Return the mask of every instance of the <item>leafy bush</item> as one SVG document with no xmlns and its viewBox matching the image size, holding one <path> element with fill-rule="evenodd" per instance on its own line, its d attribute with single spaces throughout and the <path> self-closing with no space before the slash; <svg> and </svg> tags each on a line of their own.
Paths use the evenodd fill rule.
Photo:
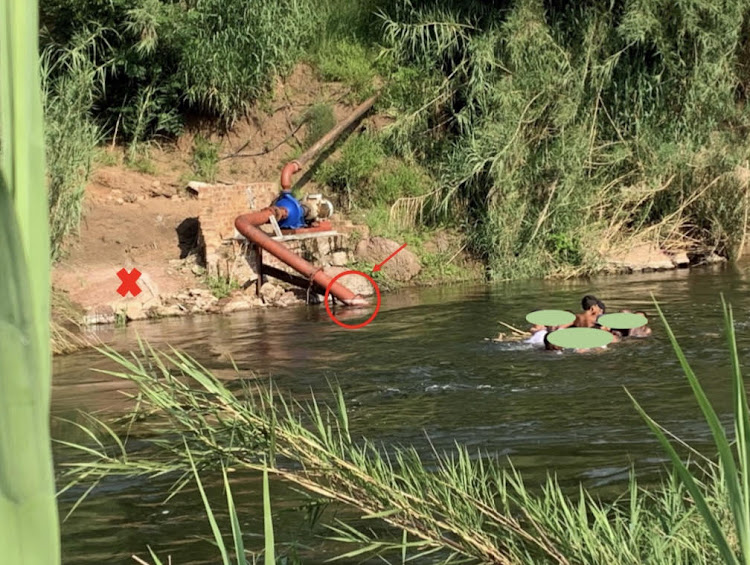
<svg viewBox="0 0 750 565">
<path fill-rule="evenodd" d="M 193 169 L 198 179 L 202 181 L 211 182 L 215 180 L 218 169 L 219 155 L 218 148 L 218 144 L 212 142 L 200 135 L 197 135 L 194 140 L 193 151 Z"/>
<path fill-rule="evenodd" d="M 336 126 L 336 120 L 334 115 L 332 105 L 324 103 L 318 103 L 310 107 L 302 116 L 302 122 L 307 124 L 307 129 L 305 137 L 305 148 L 309 148 L 327 133 Z"/>
<path fill-rule="evenodd" d="M 382 162 L 385 154 L 381 144 L 374 136 L 365 134 L 355 136 L 346 141 L 342 147 L 339 158 L 331 162 L 325 162 L 316 175 L 318 180 L 327 184 L 337 192 L 344 197 L 349 206 L 356 200 L 358 191 Z"/>
<path fill-rule="evenodd" d="M 315 58 L 316 65 L 322 79 L 330 81 L 339 81 L 350 87 L 359 99 L 363 99 L 372 94 L 375 71 L 369 50 L 365 45 L 351 40 L 339 39 L 325 41 L 318 47 Z"/>
<path fill-rule="evenodd" d="M 202 2 L 176 3 L 157 0 L 115 0 L 104 3 L 94 0 L 51 0 L 41 6 L 42 46 L 63 47 L 70 45 L 76 36 L 89 35 L 96 39 L 89 55 L 94 68 L 106 68 L 105 87 L 96 99 L 97 115 L 114 135 L 115 131 L 126 139 L 139 141 L 156 134 L 172 135 L 180 132 L 185 112 L 196 112 L 220 118 L 226 124 L 231 124 L 268 88 L 275 75 L 286 72 L 299 57 L 320 24 L 320 13 L 312 0 L 207 0 Z"/>
</svg>

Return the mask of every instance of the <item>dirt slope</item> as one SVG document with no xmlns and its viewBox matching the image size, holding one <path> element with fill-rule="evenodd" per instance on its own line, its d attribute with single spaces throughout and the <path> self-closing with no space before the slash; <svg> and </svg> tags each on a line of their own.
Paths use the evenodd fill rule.
<svg viewBox="0 0 750 565">
<path fill-rule="evenodd" d="M 227 132 L 211 131 L 205 123 L 191 123 L 185 134 L 175 141 L 148 147 L 147 157 L 134 165 L 125 166 L 125 147 L 103 148 L 100 160 L 109 164 L 96 168 L 86 189 L 84 205 L 85 213 L 79 235 L 68 242 L 66 255 L 53 269 L 53 284 L 56 289 L 65 292 L 73 302 L 86 309 L 132 301 L 131 297 L 123 299 L 115 292 L 120 283 L 116 273 L 123 267 L 129 270 L 135 267 L 143 272 L 146 285 L 162 296 L 169 296 L 189 288 L 204 287 L 203 279 L 182 258 L 185 247 L 179 233 L 199 214 L 199 202 L 188 197 L 184 190 L 189 180 L 200 180 L 193 174 L 193 143 L 198 133 L 219 144 L 220 159 L 216 180 L 222 182 L 276 181 L 283 164 L 293 156 L 296 141 L 303 142 L 306 128 L 297 129 L 300 117 L 314 104 L 323 103 L 330 104 L 338 121 L 352 109 L 345 101 L 347 90 L 339 84 L 319 82 L 310 67 L 300 65 L 286 80 L 277 82 L 273 97 Z M 250 155 L 225 158 L 235 154 Z"/>
</svg>

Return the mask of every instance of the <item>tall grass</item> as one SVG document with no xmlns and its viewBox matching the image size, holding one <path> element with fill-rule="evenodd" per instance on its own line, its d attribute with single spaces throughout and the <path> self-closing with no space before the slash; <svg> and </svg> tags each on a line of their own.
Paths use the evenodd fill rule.
<svg viewBox="0 0 750 565">
<path fill-rule="evenodd" d="M 48 207 L 45 166 L 43 115 L 39 60 L 37 54 L 38 6 L 36 1 L 20 2 L 1 0 L 0 6 L 0 136 L 2 151 L 0 158 L 0 276 L 0 436 L 0 553 L 8 563 L 52 565 L 60 562 L 58 522 L 49 428 L 51 358 L 49 336 L 50 295 Z"/>
<path fill-rule="evenodd" d="M 740 0 L 723 1 L 720 8 L 712 1 L 582 3 L 566 5 L 529 0 L 514 0 L 502 11 L 482 2 L 399 3 L 382 9 L 384 55 L 394 70 L 386 98 L 401 118 L 390 134 L 394 150 L 418 157 L 441 177 L 440 189 L 429 209 L 440 216 L 460 217 L 467 223 L 474 250 L 486 259 L 496 277 L 509 278 L 574 269 L 584 272 L 594 266 L 598 255 L 632 234 L 663 243 L 703 242 L 729 256 L 737 255 L 747 227 L 748 182 L 736 174 L 750 156 L 744 133 L 750 118 L 737 76 L 743 44 L 743 24 L 750 16 L 750 7 Z"/>
<path fill-rule="evenodd" d="M 96 146 L 101 138 L 99 127 L 94 123 L 90 114 L 105 71 L 95 67 L 88 52 L 95 47 L 95 37 L 87 37 L 68 49 L 57 51 L 49 49 L 42 55 L 43 94 L 46 128 L 45 139 L 49 184 L 49 213 L 51 256 L 54 261 L 61 257 L 66 236 L 77 231 L 81 219 L 85 185 L 90 175 Z"/>
</svg>

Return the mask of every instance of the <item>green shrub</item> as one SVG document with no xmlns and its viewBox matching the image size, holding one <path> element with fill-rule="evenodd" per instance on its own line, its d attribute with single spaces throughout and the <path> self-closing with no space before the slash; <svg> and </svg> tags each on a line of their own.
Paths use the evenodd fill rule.
<svg viewBox="0 0 750 565">
<path fill-rule="evenodd" d="M 205 276 L 205 283 L 211 292 L 216 298 L 221 299 L 230 295 L 233 291 L 238 290 L 241 286 L 238 281 L 228 274 L 216 273 L 218 274 Z"/>
<path fill-rule="evenodd" d="M 500 11 L 475 3 L 407 3 L 384 7 L 384 60 L 392 71 L 384 100 L 400 116 L 388 142 L 399 154 L 416 157 L 439 178 L 440 195 L 432 201 L 436 212 L 449 219 L 457 209 L 464 210 L 474 249 L 500 277 L 548 273 L 571 265 L 587 268 L 595 257 L 583 251 L 596 228 L 599 240 L 614 241 L 648 228 L 655 236 L 681 233 L 716 246 L 730 256 L 738 247 L 748 210 L 745 189 L 731 174 L 750 154 L 743 133 L 750 123 L 736 74 L 750 6 L 740 0 L 728 0 L 718 13 L 711 2 L 615 2 L 614 7 L 592 4 L 562 5 L 516 0 Z"/>
<path fill-rule="evenodd" d="M 189 3 L 163 2 L 159 0 L 114 0 L 110 2 L 95 0 L 51 0 L 40 7 L 42 47 L 68 47 L 77 37 L 88 36 L 94 41 L 87 53 L 94 67 L 108 69 L 104 77 L 105 87 L 97 98 L 97 116 L 111 132 L 127 140 L 141 141 L 157 134 L 175 135 L 181 131 L 185 112 L 189 111 L 218 117 L 227 125 L 237 119 L 268 89 L 275 75 L 286 73 L 302 54 L 320 26 L 322 13 L 312 0 L 210 0 Z"/>
<path fill-rule="evenodd" d="M 324 103 L 317 103 L 310 107 L 302 116 L 302 122 L 307 123 L 307 128 L 304 145 L 308 149 L 327 133 L 336 126 L 336 120 L 334 115 L 332 105 Z"/>
<path fill-rule="evenodd" d="M 342 146 L 339 158 L 331 162 L 325 163 L 316 174 L 316 179 L 327 184 L 343 197 L 349 206 L 356 201 L 358 192 L 384 159 L 384 152 L 381 144 L 375 137 L 368 134 L 362 134 L 351 138 Z"/>
<path fill-rule="evenodd" d="M 418 196 L 428 192 L 430 179 L 418 165 L 409 165 L 401 161 L 390 160 L 386 165 L 377 172 L 364 196 L 366 204 L 375 205 L 392 205 L 398 198 Z"/>
<path fill-rule="evenodd" d="M 217 143 L 214 143 L 198 134 L 194 139 L 192 160 L 194 173 L 199 180 L 207 182 L 214 182 L 218 171 L 219 155 L 219 147 Z"/>
<path fill-rule="evenodd" d="M 375 74 L 372 55 L 367 47 L 350 39 L 335 39 L 322 42 L 316 52 L 314 61 L 322 79 L 329 81 L 339 81 L 351 88 L 353 92 L 358 98 L 363 99 L 373 93 L 373 81 Z"/>
</svg>

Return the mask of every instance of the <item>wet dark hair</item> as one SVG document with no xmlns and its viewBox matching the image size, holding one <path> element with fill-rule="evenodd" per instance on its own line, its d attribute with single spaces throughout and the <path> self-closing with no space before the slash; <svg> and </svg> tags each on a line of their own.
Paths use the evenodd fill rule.
<svg viewBox="0 0 750 565">
<path fill-rule="evenodd" d="M 587 295 L 582 298 L 581 305 L 583 310 L 586 311 L 596 305 L 602 305 L 601 301 L 592 295 Z"/>
<path fill-rule="evenodd" d="M 600 308 L 602 310 L 602 314 L 606 312 L 606 307 L 604 303 L 600 300 L 597 300 L 597 304 Z"/>
</svg>

